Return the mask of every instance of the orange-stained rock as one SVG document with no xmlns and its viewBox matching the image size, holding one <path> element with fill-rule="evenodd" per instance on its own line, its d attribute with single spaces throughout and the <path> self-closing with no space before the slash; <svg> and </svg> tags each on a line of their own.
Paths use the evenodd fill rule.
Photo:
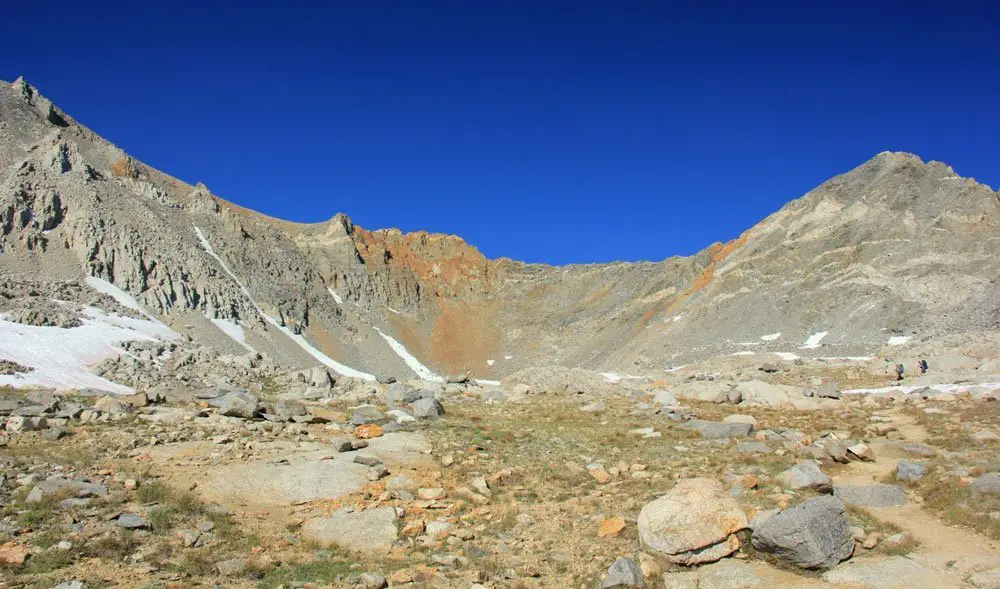
<svg viewBox="0 0 1000 589">
<path fill-rule="evenodd" d="M 0 545 L 0 564 L 17 567 L 23 564 L 30 553 L 30 551 L 27 547 L 16 544 L 13 542 L 8 542 Z"/>
<path fill-rule="evenodd" d="M 618 536 L 624 530 L 626 526 L 625 520 L 621 517 L 605 518 L 600 522 L 597 534 L 601 538 Z"/>
<path fill-rule="evenodd" d="M 382 427 L 376 424 L 365 424 L 355 427 L 354 434 L 357 438 L 364 439 L 368 439 L 380 437 L 385 434 Z"/>
</svg>

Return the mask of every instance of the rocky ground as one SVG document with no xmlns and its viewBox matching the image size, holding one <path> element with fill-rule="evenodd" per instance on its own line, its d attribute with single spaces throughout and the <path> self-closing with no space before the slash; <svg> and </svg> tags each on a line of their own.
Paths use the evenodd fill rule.
<svg viewBox="0 0 1000 589">
<path fill-rule="evenodd" d="M 230 387 L 146 391 L 125 397 L 1 389 L 0 565 L 6 587 L 620 587 L 719 588 L 780 587 L 1000 587 L 1000 402 L 1000 392 L 981 374 L 943 392 L 933 388 L 865 395 L 844 392 L 893 384 L 890 377 L 846 363 L 786 362 L 733 365 L 729 360 L 645 379 L 554 368 L 523 371 L 494 386 L 452 377 L 449 382 L 374 383 L 330 376 L 323 368 L 270 376 L 254 392 Z"/>
</svg>

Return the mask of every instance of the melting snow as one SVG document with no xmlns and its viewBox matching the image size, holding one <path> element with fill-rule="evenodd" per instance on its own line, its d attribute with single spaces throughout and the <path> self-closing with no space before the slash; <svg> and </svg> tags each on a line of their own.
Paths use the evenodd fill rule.
<svg viewBox="0 0 1000 589">
<path fill-rule="evenodd" d="M 249 351 L 253 352 L 255 351 L 246 341 L 244 330 L 236 321 L 229 319 L 224 319 L 212 318 L 206 315 L 212 323 L 237 343 Z"/>
<path fill-rule="evenodd" d="M 680 366 L 673 367 L 665 369 L 665 372 L 670 373 L 676 372 L 682 369 L 687 367 L 689 365 L 682 365 Z"/>
<path fill-rule="evenodd" d="M 891 336 L 888 341 L 888 345 L 893 346 L 904 345 L 910 340 L 909 336 Z"/>
<path fill-rule="evenodd" d="M 424 365 L 415 357 L 399 342 L 387 334 L 377 327 L 373 327 L 388 344 L 390 347 L 418 377 L 424 380 L 439 382 L 444 382 L 444 379 L 436 374 Z"/>
<path fill-rule="evenodd" d="M 487 366 L 492 366 L 495 364 L 495 360 L 491 359 L 490 359 L 485 362 L 489 365 Z"/>
<path fill-rule="evenodd" d="M 395 314 L 401 314 L 400 312 L 392 308 L 387 306 L 387 310 Z"/>
<path fill-rule="evenodd" d="M 819 333 L 812 334 L 801 347 L 803 349 L 812 349 L 820 347 L 820 343 L 828 334 L 828 332 L 817 332 Z"/>
<path fill-rule="evenodd" d="M 773 354 L 781 359 L 788 361 L 793 361 L 800 358 L 799 356 L 793 353 L 783 352 L 777 352 Z"/>
<path fill-rule="evenodd" d="M 843 391 L 843 394 L 871 394 L 875 395 L 886 394 L 894 392 L 900 392 L 904 394 L 908 394 L 920 389 L 928 388 L 938 392 L 947 393 L 956 393 L 969 390 L 974 388 L 995 389 L 1000 389 L 1000 382 L 989 382 L 985 383 L 941 384 L 928 385 L 894 386 L 879 388 L 869 388 L 855 389 Z"/>
<path fill-rule="evenodd" d="M 475 379 L 477 384 L 491 386 L 500 386 L 501 382 L 498 380 L 491 380 L 479 379 Z"/>
<path fill-rule="evenodd" d="M 605 377 L 605 381 L 612 384 L 617 383 L 624 379 L 640 379 L 645 378 L 641 376 L 627 375 L 622 375 L 617 373 L 611 372 L 606 373 L 600 373 Z"/>
<path fill-rule="evenodd" d="M 329 288 L 327 289 L 329 293 L 333 298 L 337 304 L 343 304 L 343 300 L 339 294 L 331 288 L 327 287 Z"/>
<path fill-rule="evenodd" d="M 755 355 L 756 353 L 752 351 L 739 351 L 732 354 L 734 356 L 740 356 Z"/>
<path fill-rule="evenodd" d="M 764 341 L 772 341 L 776 340 L 781 336 L 781 332 L 777 332 L 777 333 L 760 336 L 760 339 Z"/>
<path fill-rule="evenodd" d="M 236 276 L 228 266 L 214 250 L 198 226 L 193 227 L 202 246 L 207 253 L 218 261 L 220 265 L 241 290 L 251 304 L 264 320 L 281 331 L 307 353 L 320 362 L 341 375 L 374 381 L 375 377 L 370 374 L 351 368 L 338 362 L 327 356 L 313 346 L 301 335 L 297 334 L 268 315 L 259 307 L 244 284 Z"/>
<path fill-rule="evenodd" d="M 504 358 L 506 360 L 512 359 L 514 357 L 510 355 L 505 355 Z"/>
<path fill-rule="evenodd" d="M 112 297 L 121 305 L 139 312 L 151 319 L 153 318 L 132 295 L 116 286 L 112 283 L 97 277 L 92 276 L 88 276 L 85 280 L 88 285 L 95 290 Z"/>
<path fill-rule="evenodd" d="M 28 374 L 0 375 L 0 383 L 17 387 L 42 387 L 62 389 L 93 388 L 126 395 L 134 391 L 130 387 L 109 381 L 89 372 L 88 367 L 123 352 L 114 345 L 124 341 L 167 341 L 179 338 L 179 334 L 159 322 L 110 315 L 94 307 L 85 307 L 85 316 L 80 327 L 64 328 L 52 326 L 34 326 L 11 322 L 0 316 L 0 356 L 35 369 Z"/>
</svg>

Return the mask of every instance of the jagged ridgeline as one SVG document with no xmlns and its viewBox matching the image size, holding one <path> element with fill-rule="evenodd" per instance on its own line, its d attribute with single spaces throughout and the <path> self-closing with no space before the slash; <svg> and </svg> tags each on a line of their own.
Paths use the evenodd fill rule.
<svg viewBox="0 0 1000 589">
<path fill-rule="evenodd" d="M 5 322 L 67 331 L 104 329 L 102 340 L 113 341 L 116 316 L 144 324 L 135 346 L 160 348 L 126 358 L 153 361 L 183 342 L 197 344 L 197 354 L 233 357 L 260 354 L 258 361 L 296 370 L 322 364 L 343 375 L 368 379 L 381 374 L 405 377 L 467 372 L 489 380 L 534 366 L 555 364 L 604 370 L 652 370 L 746 350 L 836 356 L 866 355 L 890 342 L 994 328 L 1000 325 L 1000 196 L 987 186 L 957 175 L 949 166 L 907 154 L 885 152 L 794 200 L 729 243 L 715 243 L 692 257 L 672 257 L 659 262 L 551 266 L 488 259 L 457 236 L 362 229 L 341 214 L 322 224 L 300 224 L 274 219 L 226 202 L 201 184 L 191 186 L 136 160 L 74 120 L 23 80 L 0 84 L 0 291 Z M 150 376 L 118 359 L 107 368 L 108 380 L 133 385 Z M 97 350 L 78 361 L 103 359 Z"/>
</svg>

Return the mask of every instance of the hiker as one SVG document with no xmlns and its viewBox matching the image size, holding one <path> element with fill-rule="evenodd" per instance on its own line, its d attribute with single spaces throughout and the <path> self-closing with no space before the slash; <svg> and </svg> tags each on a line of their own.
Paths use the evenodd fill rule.
<svg viewBox="0 0 1000 589">
<path fill-rule="evenodd" d="M 918 367 L 920 371 L 921 374 L 925 374 L 928 368 L 928 364 L 925 359 L 921 359 L 918 363 Z"/>
<path fill-rule="evenodd" d="M 904 364 L 900 363 L 896 365 L 897 382 L 898 381 L 902 381 L 903 379 L 904 371 L 905 369 Z"/>
</svg>

